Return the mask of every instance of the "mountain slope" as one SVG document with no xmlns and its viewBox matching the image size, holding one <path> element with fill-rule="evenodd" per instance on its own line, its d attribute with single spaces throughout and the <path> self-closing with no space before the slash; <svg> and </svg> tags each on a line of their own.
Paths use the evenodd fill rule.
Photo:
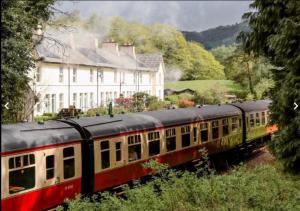
<svg viewBox="0 0 300 211">
<path fill-rule="evenodd" d="M 241 22 L 243 23 L 238 23 L 231 25 L 224 26 L 220 26 L 200 32 L 198 32 L 182 31 L 185 37 L 188 41 L 193 41 L 201 43 L 206 49 L 211 49 L 217 47 L 221 45 L 230 45 L 236 42 L 236 39 L 238 35 L 241 31 L 248 31 L 249 29 L 248 24 L 245 22 Z"/>
</svg>

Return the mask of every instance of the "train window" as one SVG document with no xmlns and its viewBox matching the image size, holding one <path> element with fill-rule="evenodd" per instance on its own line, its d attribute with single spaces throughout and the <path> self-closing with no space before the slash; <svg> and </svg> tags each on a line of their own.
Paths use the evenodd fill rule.
<svg viewBox="0 0 300 211">
<path fill-rule="evenodd" d="M 12 194 L 34 188 L 35 184 L 35 163 L 34 154 L 29 154 L 31 155 L 26 155 L 15 157 L 10 158 L 9 161 L 9 193 Z M 31 158 L 31 163 L 29 158 Z"/>
<path fill-rule="evenodd" d="M 193 130 L 193 139 L 194 143 L 196 143 L 198 139 L 197 135 L 198 137 L 197 131 L 197 127 L 194 127 Z"/>
<path fill-rule="evenodd" d="M 152 132 L 148 133 L 149 152 L 149 157 L 154 156 L 160 153 L 160 135 L 158 131 L 156 132 Z"/>
<path fill-rule="evenodd" d="M 122 157 L 122 151 L 121 144 L 123 143 L 119 142 L 117 142 L 115 143 L 116 153 L 116 161 L 121 161 Z"/>
<path fill-rule="evenodd" d="M 216 139 L 219 138 L 219 124 L 217 119 L 216 121 L 212 121 L 212 139 Z"/>
<path fill-rule="evenodd" d="M 260 126 L 260 117 L 259 113 L 256 113 L 256 126 Z"/>
<path fill-rule="evenodd" d="M 141 136 L 139 135 L 135 135 L 133 136 L 129 136 L 128 139 L 128 161 L 130 162 L 141 159 Z"/>
<path fill-rule="evenodd" d="M 237 132 L 238 128 L 238 118 L 237 117 L 233 117 L 232 120 L 232 132 Z"/>
<path fill-rule="evenodd" d="M 254 114 L 250 114 L 250 127 L 254 127 Z"/>
<path fill-rule="evenodd" d="M 175 128 L 170 128 L 172 129 L 167 129 L 166 132 L 166 146 L 167 152 L 172 151 L 176 149 L 176 132 Z"/>
<path fill-rule="evenodd" d="M 185 147 L 190 146 L 190 126 L 184 126 L 182 127 L 181 128 L 181 139 L 182 147 Z"/>
<path fill-rule="evenodd" d="M 68 147 L 63 149 L 63 156 L 64 174 L 64 179 L 67 179 L 75 176 L 75 162 L 74 151 L 74 147 Z"/>
<path fill-rule="evenodd" d="M 223 126 L 222 125 L 223 129 L 223 136 L 225 136 L 229 134 L 229 133 L 228 118 L 227 120 L 227 118 L 222 120 L 222 124 Z"/>
<path fill-rule="evenodd" d="M 50 179 L 54 178 L 54 155 L 50 155 L 46 157 L 46 179 Z"/>
<path fill-rule="evenodd" d="M 208 140 L 208 123 L 202 123 L 200 124 L 201 136 L 201 142 L 207 142 Z"/>
<path fill-rule="evenodd" d="M 262 123 L 261 121 L 262 125 L 264 125 L 266 124 L 265 117 L 265 112 L 262 112 Z"/>
<path fill-rule="evenodd" d="M 101 168 L 104 169 L 109 168 L 110 166 L 110 152 L 109 141 L 107 140 L 105 141 L 100 142 L 101 156 Z"/>
</svg>

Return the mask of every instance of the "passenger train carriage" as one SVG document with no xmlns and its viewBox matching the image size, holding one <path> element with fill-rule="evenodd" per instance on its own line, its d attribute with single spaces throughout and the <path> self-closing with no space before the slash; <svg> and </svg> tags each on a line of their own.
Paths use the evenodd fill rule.
<svg viewBox="0 0 300 211">
<path fill-rule="evenodd" d="M 174 166 L 186 163 L 199 158 L 199 148 L 205 147 L 210 155 L 230 150 L 254 145 L 269 139 L 270 135 L 277 130 L 276 126 L 267 125 L 268 121 L 268 106 L 270 101 L 263 100 L 250 102 L 221 105 L 210 105 L 199 108 L 189 108 L 116 115 L 114 117 L 104 116 L 89 118 L 83 118 L 65 119 L 53 121 L 47 121 L 42 124 L 34 123 L 23 123 L 7 125 L 2 125 L 1 158 L 2 169 L 1 182 L 1 204 L 3 210 L 41 210 L 50 208 L 62 203 L 67 198 L 73 198 L 80 193 L 91 193 L 108 189 L 138 178 L 145 176 L 150 173 L 150 169 L 144 169 L 141 164 L 151 159 Z"/>
</svg>

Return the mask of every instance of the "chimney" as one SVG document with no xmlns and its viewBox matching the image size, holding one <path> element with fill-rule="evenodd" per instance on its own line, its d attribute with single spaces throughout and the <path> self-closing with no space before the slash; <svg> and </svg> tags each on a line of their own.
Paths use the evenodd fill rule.
<svg viewBox="0 0 300 211">
<path fill-rule="evenodd" d="M 102 45 L 102 49 L 104 49 L 110 51 L 110 52 L 119 56 L 119 48 L 118 43 L 114 42 L 114 40 L 110 40 L 110 41 L 103 42 Z"/>
<path fill-rule="evenodd" d="M 70 33 L 69 42 L 69 46 L 70 44 L 71 49 L 75 49 L 75 44 L 74 37 L 73 33 Z"/>
<path fill-rule="evenodd" d="M 135 59 L 136 59 L 135 49 L 134 45 L 133 45 L 129 43 L 126 43 L 120 46 L 120 52 L 123 52 L 132 57 Z"/>
</svg>

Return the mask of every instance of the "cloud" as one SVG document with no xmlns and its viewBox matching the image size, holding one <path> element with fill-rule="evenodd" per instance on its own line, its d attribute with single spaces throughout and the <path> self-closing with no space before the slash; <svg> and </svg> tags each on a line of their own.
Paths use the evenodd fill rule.
<svg viewBox="0 0 300 211">
<path fill-rule="evenodd" d="M 249 10 L 250 1 L 181 1 L 144 1 L 132 1 L 128 2 L 124 1 L 83 1 L 73 2 L 63 1 L 58 3 L 54 6 L 64 11 L 71 11 L 76 9 L 80 11 L 83 17 L 88 17 L 93 14 L 97 14 L 108 17 L 115 16 L 120 16 L 131 21 L 139 21 L 146 24 L 158 22 L 172 25 L 181 30 L 200 31 L 217 26 L 233 24 L 241 21 L 241 15 Z"/>
</svg>

